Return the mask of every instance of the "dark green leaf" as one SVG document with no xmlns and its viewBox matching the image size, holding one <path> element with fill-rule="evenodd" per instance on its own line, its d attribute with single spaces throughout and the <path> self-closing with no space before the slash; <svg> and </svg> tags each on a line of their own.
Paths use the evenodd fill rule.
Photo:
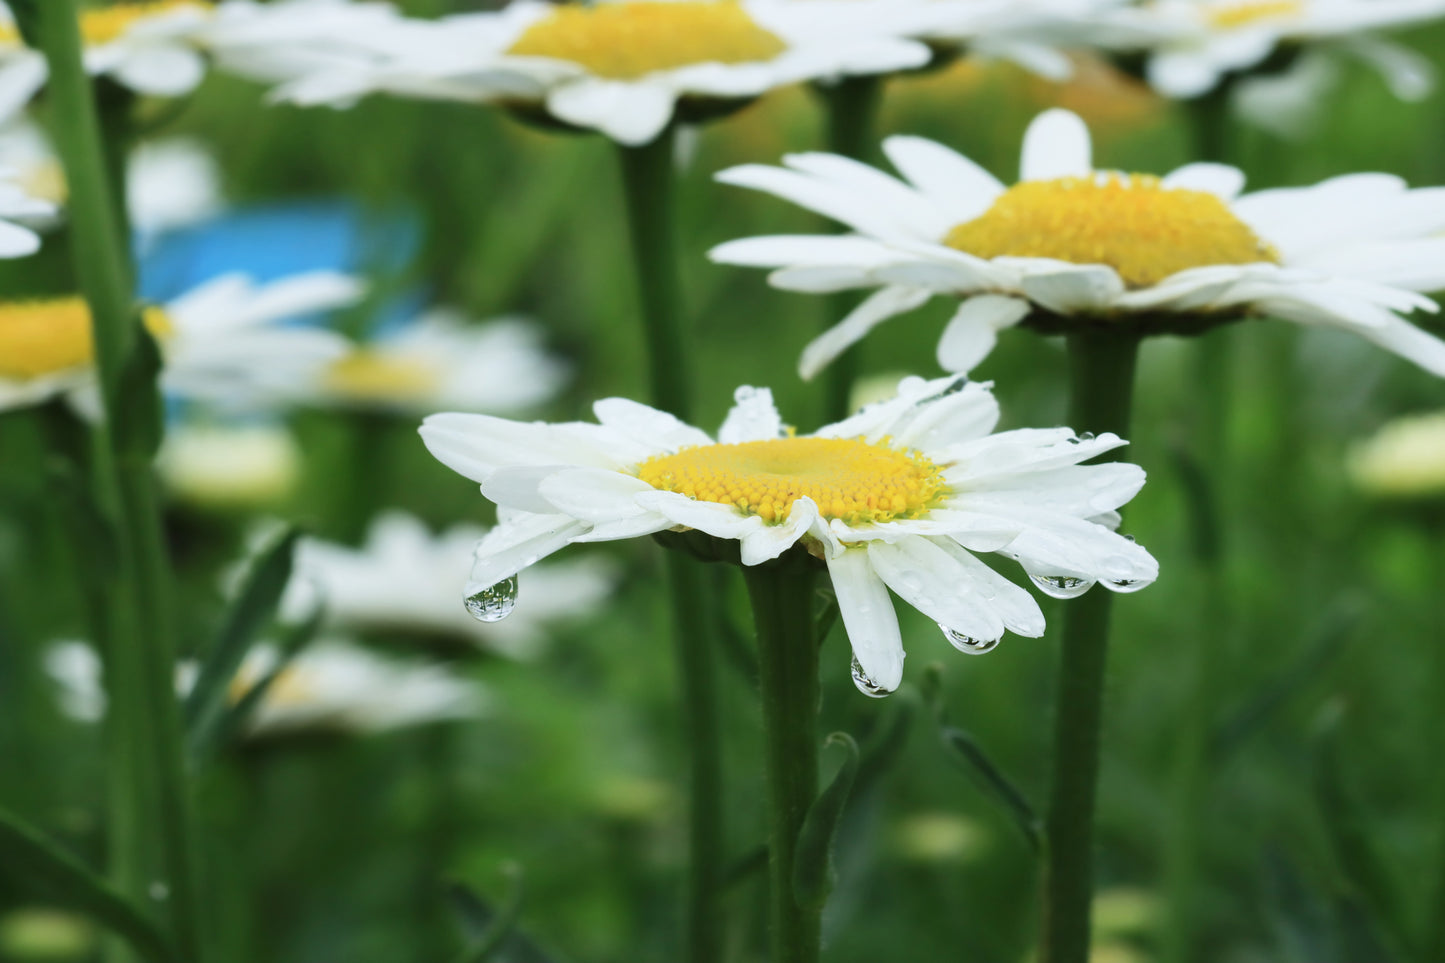
<svg viewBox="0 0 1445 963">
<path fill-rule="evenodd" d="M 234 601 L 223 619 L 221 630 L 203 665 L 185 704 L 185 714 L 192 745 L 205 741 L 205 734 L 214 729 L 227 708 L 230 684 L 247 653 L 274 618 L 283 592 L 291 577 L 294 552 L 299 533 L 295 528 L 287 528 L 255 560 Z"/>
<path fill-rule="evenodd" d="M 946 726 L 940 731 L 943 743 L 962 768 L 991 799 L 1000 804 L 1011 817 L 1032 848 L 1037 852 L 1042 851 L 1043 825 L 1027 798 L 992 761 L 972 736 L 961 728 Z"/>
<path fill-rule="evenodd" d="M 448 888 L 451 901 L 468 939 L 468 946 L 457 958 L 456 963 L 482 963 L 497 958 L 498 951 L 507 950 L 507 963 L 554 963 L 553 959 L 543 952 L 530 940 L 515 928 L 524 898 L 523 874 L 520 865 L 508 864 L 502 868 L 509 884 L 507 899 L 500 909 L 494 909 L 463 883 L 452 883 Z"/>
<path fill-rule="evenodd" d="M 1181 446 L 1173 452 L 1175 467 L 1181 483 L 1195 557 L 1205 566 L 1218 564 L 1221 550 L 1219 533 L 1221 529 L 1217 503 L 1213 490 L 1211 478 L 1203 469 L 1197 457 L 1188 449 Z"/>
<path fill-rule="evenodd" d="M 769 846 L 765 843 L 760 843 L 735 860 L 724 869 L 722 880 L 722 889 L 729 889 L 744 882 L 753 875 L 766 868 L 769 856 Z"/>
<path fill-rule="evenodd" d="M 137 316 L 130 354 L 121 370 L 115 403 L 108 408 L 114 420 L 113 429 L 119 450 L 148 461 L 154 456 L 160 445 L 164 432 L 164 408 L 158 381 L 163 362 L 158 343 Z"/>
<path fill-rule="evenodd" d="M 28 898 L 82 914 L 111 930 L 126 940 L 141 958 L 152 963 L 172 963 L 178 958 L 158 928 L 104 880 L 54 842 L 7 811 L 0 809 L 0 877 Z"/>
<path fill-rule="evenodd" d="M 25 44 L 33 48 L 39 48 L 38 28 L 37 24 L 39 0 L 10 0 L 8 5 L 13 15 L 16 26 Z"/>
<path fill-rule="evenodd" d="M 821 907 L 833 889 L 836 876 L 832 855 L 834 840 L 858 770 L 860 754 L 855 742 L 847 733 L 833 732 L 825 742 L 825 746 L 839 746 L 846 752 L 843 762 L 833 779 L 813 803 L 805 817 L 796 844 L 792 885 L 795 900 L 803 907 Z"/>
</svg>

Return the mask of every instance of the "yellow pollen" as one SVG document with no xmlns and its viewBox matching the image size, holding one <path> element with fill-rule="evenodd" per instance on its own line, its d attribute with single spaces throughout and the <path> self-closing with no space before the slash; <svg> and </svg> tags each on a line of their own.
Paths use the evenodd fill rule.
<svg viewBox="0 0 1445 963">
<path fill-rule="evenodd" d="M 16 379 L 35 378 L 91 364 L 94 358 L 90 310 L 85 301 L 78 297 L 62 298 L 0 304 L 0 377 Z M 174 332 L 173 324 L 160 308 L 152 306 L 142 310 L 143 322 L 152 335 L 163 340 Z"/>
<path fill-rule="evenodd" d="M 1303 12 L 1303 3 L 1299 0 L 1217 0 L 1206 5 L 1204 13 L 1209 25 L 1221 29 L 1231 29 L 1251 25 L 1261 21 L 1288 18 Z"/>
<path fill-rule="evenodd" d="M 332 394 L 355 400 L 408 400 L 426 397 L 436 388 L 439 374 L 433 366 L 418 358 L 390 355 L 367 349 L 358 349 L 332 364 L 326 375 L 325 386 Z"/>
<path fill-rule="evenodd" d="M 738 3 L 727 0 L 683 0 L 677 3 L 654 0 L 626 0 L 589 6 L 560 6 L 529 27 L 507 52 L 515 55 L 545 57 L 576 62 L 597 76 L 612 79 L 635 79 L 651 73 L 704 63 L 735 64 L 771 60 L 787 49 L 781 38 L 757 24 Z"/>
<path fill-rule="evenodd" d="M 1182 270 L 1210 265 L 1279 262 L 1279 254 L 1230 211 L 1225 201 L 1207 192 L 1163 187 L 1159 179 L 1148 175 L 1113 173 L 1022 182 L 1004 192 L 982 216 L 953 227 L 942 241 L 948 246 L 985 259 L 1006 256 L 1056 259 L 1077 264 L 1102 264 L 1114 268 L 1129 287 L 1146 287 Z"/>
<path fill-rule="evenodd" d="M 784 520 L 794 500 L 806 496 L 816 503 L 822 517 L 856 523 L 918 517 L 934 504 L 944 487 L 941 470 L 921 454 L 863 440 L 802 437 L 697 447 L 648 460 L 639 467 L 638 478 L 655 488 L 680 493 L 701 501 L 729 504 L 769 522 Z"/>
<path fill-rule="evenodd" d="M 208 12 L 215 8 L 211 0 L 145 0 L 145 2 L 118 3 L 101 8 L 82 11 L 80 18 L 80 29 L 83 43 L 87 46 L 98 46 L 112 42 L 128 31 L 138 21 L 180 9 L 191 9 Z M 0 25 L 0 44 L 16 45 L 21 43 L 22 39 L 17 29 L 11 24 Z"/>
</svg>

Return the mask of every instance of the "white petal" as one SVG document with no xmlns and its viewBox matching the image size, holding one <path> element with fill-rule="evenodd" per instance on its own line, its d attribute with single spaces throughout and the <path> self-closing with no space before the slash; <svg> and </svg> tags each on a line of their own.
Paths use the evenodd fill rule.
<svg viewBox="0 0 1445 963">
<path fill-rule="evenodd" d="M 640 82 L 607 81 L 590 77 L 560 86 L 549 93 L 547 103 L 549 111 L 559 118 L 576 126 L 599 130 L 625 146 L 639 146 L 653 141 L 672 118 L 675 95 L 665 87 L 654 83 Z"/>
<path fill-rule="evenodd" d="M 575 426 L 520 423 L 485 415 L 454 413 L 442 413 L 426 418 L 419 430 L 424 443 L 434 457 L 463 476 L 481 482 L 500 468 L 529 465 L 566 465 L 617 468 L 612 456 L 599 446 L 587 444 Z"/>
<path fill-rule="evenodd" d="M 893 691 L 901 684 L 904 654 L 897 618 L 886 586 L 873 569 L 866 550 L 855 547 L 827 560 L 828 571 L 854 655 L 868 679 L 883 690 Z"/>
<path fill-rule="evenodd" d="M 1056 108 L 1044 112 L 1032 121 L 1024 136 L 1021 161 L 1020 180 L 1044 180 L 1072 176 L 1086 176 L 1092 171 L 1092 153 L 1089 133 L 1086 125 L 1078 116 L 1066 110 Z"/>
<path fill-rule="evenodd" d="M 484 497 L 500 506 L 524 512 L 539 514 L 555 514 L 566 509 L 555 506 L 539 493 L 539 486 L 543 480 L 559 472 L 569 469 L 570 465 L 532 465 L 504 468 L 490 474 L 482 483 L 481 490 Z M 572 516 L 582 518 L 586 516 Z"/>
<path fill-rule="evenodd" d="M 766 524 L 760 517 L 743 515 L 735 506 L 692 499 L 675 492 L 651 490 L 635 495 L 637 503 L 645 509 L 671 519 L 676 525 L 701 531 L 712 536 L 725 539 L 740 539 Z"/>
<path fill-rule="evenodd" d="M 507 517 L 488 533 L 476 547 L 470 581 L 479 586 L 493 585 L 557 551 L 587 529 L 587 524 L 562 515 L 517 514 Z"/>
<path fill-rule="evenodd" d="M 983 640 L 997 640 L 1005 631 L 1004 624 L 971 581 L 969 574 L 942 549 L 926 538 L 908 537 L 895 542 L 871 541 L 867 546 L 869 564 L 895 594 L 934 621 L 964 635 Z"/>
<path fill-rule="evenodd" d="M 787 516 L 781 523 L 765 524 L 755 528 L 742 537 L 740 557 L 743 565 L 756 565 L 776 558 L 799 541 L 808 531 L 818 524 L 820 518 L 816 504 L 809 498 L 805 497 L 795 501 L 790 508 Z"/>
<path fill-rule="evenodd" d="M 35 232 L 26 228 L 0 220 L 0 258 L 14 258 L 23 257 L 33 253 L 40 248 L 40 238 Z"/>
<path fill-rule="evenodd" d="M 676 451 L 685 447 L 712 444 L 712 438 L 702 431 L 683 422 L 671 414 L 625 398 L 606 398 L 593 403 L 593 412 L 601 424 L 661 453 Z"/>
<path fill-rule="evenodd" d="M 870 268 L 885 263 L 897 254 L 878 242 L 855 236 L 776 235 L 741 239 L 718 245 L 707 253 L 714 262 L 754 267 L 831 266 Z"/>
<path fill-rule="evenodd" d="M 653 491 L 652 487 L 640 479 L 624 473 L 602 469 L 574 469 L 554 473 L 540 482 L 539 494 L 558 511 L 579 519 L 598 524 L 632 518 L 645 512 L 635 498 L 640 492 Z"/>
<path fill-rule="evenodd" d="M 781 417 L 775 406 L 770 389 L 745 386 L 736 389 L 734 398 L 735 402 L 719 432 L 718 441 L 722 444 L 731 444 L 779 438 L 784 431 Z"/>
<path fill-rule="evenodd" d="M 1168 97 L 1179 99 L 1187 99 L 1197 97 L 1211 90 L 1219 80 L 1220 68 L 1210 57 L 1195 49 L 1164 50 L 1151 57 L 1147 65 L 1147 78 L 1151 87 Z"/>
<path fill-rule="evenodd" d="M 24 50 L 6 58 L 0 65 L 0 122 L 21 112 L 44 84 L 48 73 L 47 60 L 39 52 Z"/>
<path fill-rule="evenodd" d="M 971 160 L 941 144 L 924 138 L 911 136 L 893 136 L 884 141 L 884 150 L 890 160 L 909 181 L 940 207 L 955 224 L 963 222 L 981 215 L 1004 190 L 1004 186 L 992 175 Z"/>
<path fill-rule="evenodd" d="M 155 96 L 178 97 L 190 92 L 201 82 L 205 73 L 205 62 L 198 52 L 179 45 L 155 45 L 140 49 L 117 64 L 110 72 L 122 84 L 139 92 Z"/>
<path fill-rule="evenodd" d="M 1017 324 L 1029 314 L 1031 307 L 1028 301 L 996 295 L 978 295 L 963 302 L 945 329 L 937 349 L 937 357 L 940 365 L 945 371 L 967 373 L 987 356 L 996 344 L 998 331 Z"/>
<path fill-rule="evenodd" d="M 1414 363 L 1430 373 L 1445 378 L 1445 342 L 1410 323 L 1392 315 L 1383 327 L 1358 331 L 1362 336 L 1401 357 Z"/>
<path fill-rule="evenodd" d="M 1062 270 L 1027 274 L 1022 281 L 1023 292 L 1034 302 L 1060 314 L 1087 314 L 1103 312 L 1112 307 L 1125 290 L 1123 281 L 1113 269 L 1105 266 L 1083 265 Z"/>
<path fill-rule="evenodd" d="M 1244 174 L 1237 168 L 1225 164 L 1206 162 L 1196 162 L 1178 168 L 1162 179 L 1162 186 L 1174 189 L 1186 189 L 1211 193 L 1227 201 L 1233 200 L 1243 188 L 1245 181 Z"/>
<path fill-rule="evenodd" d="M 870 296 L 841 321 L 808 344 L 805 348 L 799 362 L 799 373 L 805 379 L 810 379 L 829 363 L 868 334 L 877 325 L 893 317 L 921 306 L 932 296 L 932 291 L 893 286 L 881 289 Z"/>
</svg>

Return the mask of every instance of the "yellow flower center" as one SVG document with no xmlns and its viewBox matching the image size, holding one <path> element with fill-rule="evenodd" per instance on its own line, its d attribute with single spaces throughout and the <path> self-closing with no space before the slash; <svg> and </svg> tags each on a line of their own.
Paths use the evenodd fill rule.
<svg viewBox="0 0 1445 963">
<path fill-rule="evenodd" d="M 0 305 L 0 377 L 16 379 L 35 378 L 91 364 L 95 357 L 89 306 L 81 297 L 66 297 Z M 174 329 L 170 320 L 160 308 L 149 305 L 142 312 L 144 326 L 159 340 L 172 334 Z"/>
<path fill-rule="evenodd" d="M 68 187 L 62 165 L 56 160 L 48 160 L 36 164 L 22 171 L 18 181 L 23 190 L 32 197 L 47 201 L 59 206 L 63 206 L 68 196 Z"/>
<path fill-rule="evenodd" d="M 651 73 L 704 63 L 734 64 L 771 60 L 787 49 L 781 38 L 757 24 L 738 3 L 727 0 L 685 0 L 681 2 L 659 2 L 655 0 L 627 0 L 590 6 L 560 6 L 529 27 L 507 52 L 516 55 L 545 57 L 576 62 L 597 76 L 612 79 L 635 79 Z"/>
<path fill-rule="evenodd" d="M 1204 12 L 1206 19 L 1211 26 L 1221 29 L 1230 29 L 1242 27 L 1266 20 L 1288 18 L 1303 12 L 1303 0 L 1217 0 L 1206 5 Z"/>
<path fill-rule="evenodd" d="M 951 228 L 942 243 L 983 259 L 1006 256 L 1056 259 L 1077 264 L 1102 264 L 1114 268 L 1129 287 L 1146 287 L 1185 269 L 1211 265 L 1279 262 L 1279 254 L 1240 220 L 1218 196 L 1202 191 L 1166 188 L 1153 176 L 1113 173 L 1022 182 L 1004 192 L 982 216 Z"/>
<path fill-rule="evenodd" d="M 411 400 L 425 398 L 435 390 L 439 375 L 433 366 L 420 359 L 386 354 L 368 349 L 358 349 L 332 364 L 325 377 L 325 387 L 331 393 L 350 400 Z"/>
<path fill-rule="evenodd" d="M 299 707 L 314 701 L 317 689 L 306 673 L 291 666 L 281 670 L 267 688 L 262 701 L 268 705 L 283 707 Z M 253 668 L 243 667 L 233 678 L 228 687 L 228 699 L 233 704 L 239 703 L 265 676 Z"/>
<path fill-rule="evenodd" d="M 788 438 L 734 444 L 703 446 L 648 460 L 639 467 L 638 477 L 655 488 L 680 493 L 699 500 L 730 505 L 770 522 L 785 519 L 794 500 L 806 496 L 813 500 L 824 517 L 853 523 L 918 517 L 932 505 L 944 486 L 941 470 L 923 455 L 854 439 Z"/>
<path fill-rule="evenodd" d="M 90 46 L 104 45 L 118 39 L 136 23 L 147 18 L 176 10 L 189 8 L 201 11 L 211 11 L 215 5 L 209 0 L 145 0 L 145 2 L 117 3 L 101 8 L 82 11 L 80 18 L 80 28 L 83 44 Z M 23 42 L 19 32 L 12 24 L 0 25 L 0 43 L 15 45 Z"/>
</svg>

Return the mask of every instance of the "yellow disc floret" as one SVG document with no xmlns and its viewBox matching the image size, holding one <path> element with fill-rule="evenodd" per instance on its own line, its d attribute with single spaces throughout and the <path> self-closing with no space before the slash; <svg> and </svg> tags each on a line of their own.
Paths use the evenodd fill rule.
<svg viewBox="0 0 1445 963">
<path fill-rule="evenodd" d="M 334 363 L 325 374 L 325 386 L 332 394 L 352 400 L 413 400 L 426 397 L 438 387 L 439 373 L 434 366 L 418 358 L 384 354 L 375 350 L 357 349 Z"/>
<path fill-rule="evenodd" d="M 756 23 L 738 3 L 725 0 L 683 0 L 677 3 L 654 0 L 628 0 L 591 6 L 560 6 L 529 27 L 507 52 L 515 55 L 545 57 L 576 62 L 598 77 L 623 80 L 700 63 L 734 64 L 772 60 L 787 48 L 780 38 Z"/>
<path fill-rule="evenodd" d="M 1299 0 L 1216 0 L 1204 5 L 1204 15 L 1210 25 L 1219 29 L 1231 29 L 1248 26 L 1263 21 L 1289 18 L 1303 12 L 1303 3 Z"/>
<path fill-rule="evenodd" d="M 28 379 L 57 373 L 91 364 L 95 357 L 90 312 L 85 301 L 77 296 L 0 305 L 0 378 Z M 148 306 L 143 313 L 144 324 L 155 337 L 163 339 L 173 332 L 172 324 L 161 309 Z"/>
<path fill-rule="evenodd" d="M 743 443 L 702 446 L 651 459 L 640 466 L 638 477 L 655 488 L 676 492 L 698 500 L 730 505 L 770 522 L 785 519 L 794 500 L 806 496 L 814 501 L 823 517 L 855 523 L 918 517 L 936 502 L 944 486 L 940 469 L 920 453 L 854 439 L 786 438 Z"/>
<path fill-rule="evenodd" d="M 1006 256 L 1056 259 L 1077 264 L 1102 264 L 1114 268 L 1129 287 L 1146 287 L 1184 269 L 1213 265 L 1279 262 L 1278 253 L 1239 219 L 1219 197 L 1206 192 L 1163 186 L 1157 177 L 1136 174 L 1100 173 L 1090 176 L 1021 182 L 1003 193 L 982 216 L 954 227 L 943 239 L 945 245 L 985 259 Z"/>
<path fill-rule="evenodd" d="M 211 0 L 146 0 L 142 2 L 117 3 L 101 8 L 85 10 L 80 15 L 80 29 L 83 43 L 88 46 L 99 46 L 115 41 L 137 23 L 150 17 L 182 9 L 209 11 L 215 8 Z M 0 25 L 0 43 L 18 44 L 23 41 L 14 25 Z"/>
</svg>

